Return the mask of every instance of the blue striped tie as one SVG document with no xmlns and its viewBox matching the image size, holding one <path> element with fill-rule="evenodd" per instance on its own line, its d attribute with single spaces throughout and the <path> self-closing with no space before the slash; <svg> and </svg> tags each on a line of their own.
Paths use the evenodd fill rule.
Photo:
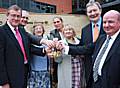
<svg viewBox="0 0 120 88">
<path fill-rule="evenodd" d="M 100 62 L 108 46 L 109 42 L 110 38 L 111 39 L 110 35 L 107 39 L 105 44 L 99 55 L 97 57 L 94 64 L 93 69 L 93 77 L 95 83 L 98 79 L 98 70 Z"/>
</svg>

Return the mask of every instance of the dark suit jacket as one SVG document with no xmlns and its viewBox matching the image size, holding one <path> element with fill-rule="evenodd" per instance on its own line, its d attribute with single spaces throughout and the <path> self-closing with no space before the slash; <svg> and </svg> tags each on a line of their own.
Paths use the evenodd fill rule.
<svg viewBox="0 0 120 88">
<path fill-rule="evenodd" d="M 120 32 L 113 44 L 107 56 L 102 68 L 102 71 L 101 82 L 98 78 L 98 82 L 100 82 L 102 86 L 100 87 L 103 88 L 120 88 L 120 50 L 119 52 L 120 48 Z M 101 36 L 103 37 L 100 37 L 96 43 L 96 45 L 93 56 L 93 60 L 92 67 L 94 64 L 95 58 L 96 58 L 101 48 L 101 47 L 103 44 L 105 40 L 106 36 Z M 92 75 L 92 70 L 91 73 Z M 98 86 L 100 86 L 99 84 Z"/>
<path fill-rule="evenodd" d="M 58 38 L 58 40 L 62 40 L 61 39 L 60 35 L 57 29 L 53 29 L 55 30 L 50 31 L 50 34 L 49 39 L 52 40 L 54 38 Z"/>
<path fill-rule="evenodd" d="M 0 85 L 2 85 L 6 83 L 9 83 L 11 87 L 12 88 L 23 88 L 24 82 L 24 57 L 18 42 L 10 28 L 6 23 L 5 25 L 3 25 L 0 29 L 0 34 L 1 32 L 0 37 Z M 20 27 L 18 27 L 23 41 L 23 43 L 25 50 L 28 61 L 29 63 L 30 55 L 31 43 L 31 39 L 27 34 L 25 30 Z M 40 51 L 40 52 L 42 56 L 42 48 Z"/>
<path fill-rule="evenodd" d="M 87 25 L 82 29 L 81 38 L 81 44 L 85 45 L 90 43 L 93 42 L 92 28 L 92 24 L 91 23 Z M 102 22 L 101 24 L 100 31 L 100 35 L 102 34 L 106 34 L 105 33 L 103 29 Z"/>
<path fill-rule="evenodd" d="M 82 29 L 81 40 L 81 45 L 86 45 L 92 43 L 93 43 L 93 39 L 92 30 L 92 24 L 91 23 L 89 24 Z M 90 74 L 90 70 L 92 67 L 91 62 L 92 64 L 92 53 L 90 54 L 85 56 L 84 62 L 85 68 L 85 72 L 86 82 L 88 85 L 88 81 Z M 100 35 L 102 34 L 106 34 L 105 33 L 103 29 L 102 22 L 101 24 L 100 31 Z"/>
<path fill-rule="evenodd" d="M 90 76 L 90 72 L 92 67 L 92 55 L 94 46 L 93 42 L 92 29 L 92 24 L 91 23 L 87 25 L 82 29 L 81 38 L 81 46 L 77 47 L 72 47 L 70 46 L 69 54 L 85 54 L 84 62 L 85 68 L 85 72 L 86 84 L 89 85 L 88 82 Z M 100 30 L 100 35 L 102 34 L 106 34 L 105 33 L 102 26 L 101 25 Z M 102 25 L 102 23 L 100 24 Z M 81 47 L 82 46 L 84 47 Z M 75 51 L 77 52 L 74 52 Z"/>
</svg>

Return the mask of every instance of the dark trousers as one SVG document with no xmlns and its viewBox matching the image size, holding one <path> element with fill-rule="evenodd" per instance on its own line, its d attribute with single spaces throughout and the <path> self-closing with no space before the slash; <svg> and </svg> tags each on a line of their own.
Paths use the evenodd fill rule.
<svg viewBox="0 0 120 88">
<path fill-rule="evenodd" d="M 51 88 L 57 88 L 57 80 L 58 82 L 57 75 L 57 69 L 58 63 L 55 62 L 53 58 L 50 60 L 50 74 L 51 76 L 50 77 L 51 81 L 50 79 L 51 83 Z"/>
<path fill-rule="evenodd" d="M 101 83 L 101 78 L 102 77 L 98 76 L 98 79 L 95 83 L 93 80 L 92 85 L 92 87 L 90 88 L 103 88 L 103 85 L 101 84 L 102 82 Z"/>
<path fill-rule="evenodd" d="M 24 66 L 24 87 L 22 88 L 27 88 L 28 75 L 29 70 L 29 66 L 30 65 L 26 64 Z"/>
</svg>

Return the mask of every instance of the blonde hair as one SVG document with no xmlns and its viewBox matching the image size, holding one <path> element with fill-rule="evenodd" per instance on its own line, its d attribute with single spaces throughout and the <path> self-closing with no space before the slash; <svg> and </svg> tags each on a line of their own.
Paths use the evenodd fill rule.
<svg viewBox="0 0 120 88">
<path fill-rule="evenodd" d="M 73 36 L 77 36 L 76 35 L 75 29 L 69 24 L 64 25 L 64 26 L 63 30 L 64 28 L 63 32 L 64 34 L 64 30 L 68 30 L 66 29 L 71 30 L 72 30 L 73 34 Z"/>
</svg>

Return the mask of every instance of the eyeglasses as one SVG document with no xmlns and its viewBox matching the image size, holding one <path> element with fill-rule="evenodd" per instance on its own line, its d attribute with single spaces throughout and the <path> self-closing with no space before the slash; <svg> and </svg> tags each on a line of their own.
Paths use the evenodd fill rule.
<svg viewBox="0 0 120 88">
<path fill-rule="evenodd" d="M 26 19 L 28 20 L 29 18 L 24 16 L 21 18 Z"/>
<path fill-rule="evenodd" d="M 21 15 L 12 14 L 8 14 L 12 17 L 22 18 L 21 17 Z"/>
<path fill-rule="evenodd" d="M 60 21 L 56 21 L 52 23 L 55 23 L 53 24 L 60 23 Z"/>
</svg>

